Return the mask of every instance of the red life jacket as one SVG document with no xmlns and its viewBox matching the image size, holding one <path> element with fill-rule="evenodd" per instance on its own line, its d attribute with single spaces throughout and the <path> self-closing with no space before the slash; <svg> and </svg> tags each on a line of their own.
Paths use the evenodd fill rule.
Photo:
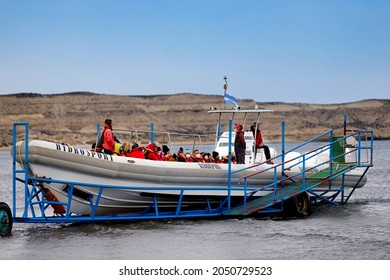
<svg viewBox="0 0 390 280">
<path fill-rule="evenodd" d="M 257 148 L 260 147 L 261 143 L 263 143 L 263 141 L 262 136 L 260 131 L 258 130 L 257 134 L 256 135 L 256 146 Z"/>
<path fill-rule="evenodd" d="M 160 158 L 157 152 L 156 150 L 155 152 L 155 144 L 151 143 L 145 148 L 145 158 L 151 160 L 160 160 Z"/>
<path fill-rule="evenodd" d="M 142 150 L 142 147 L 137 147 L 133 149 L 127 154 L 127 156 L 135 158 L 140 158 L 145 159 L 145 156 Z"/>
<path fill-rule="evenodd" d="M 104 129 L 102 133 L 96 148 L 96 151 L 100 151 L 103 149 L 110 151 L 113 153 L 115 153 L 115 139 L 110 126 L 106 124 L 104 124 Z"/>
</svg>

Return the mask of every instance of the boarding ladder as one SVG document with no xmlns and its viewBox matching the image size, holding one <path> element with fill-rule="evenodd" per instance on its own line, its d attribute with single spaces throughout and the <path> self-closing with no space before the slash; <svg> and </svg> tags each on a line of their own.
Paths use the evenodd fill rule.
<svg viewBox="0 0 390 280">
<path fill-rule="evenodd" d="M 291 205 L 292 200 L 295 200 L 304 194 L 310 195 L 310 200 L 313 203 L 325 202 L 333 204 L 337 204 L 336 200 L 339 196 L 339 204 L 346 204 L 352 194 L 359 185 L 363 179 L 368 170 L 372 166 L 373 156 L 373 132 L 363 130 L 341 137 L 333 137 L 333 131 L 331 130 L 323 134 L 310 140 L 299 146 L 300 147 L 316 141 L 321 137 L 326 135 L 330 135 L 330 142 L 316 150 L 313 150 L 288 161 L 284 161 L 283 154 L 274 159 L 282 158 L 282 162 L 266 169 L 241 178 L 244 182 L 244 187 L 250 177 L 268 170 L 273 170 L 275 174 L 275 179 L 273 183 L 258 189 L 258 192 L 265 191 L 272 191 L 272 192 L 259 198 L 251 199 L 256 192 L 248 192 L 241 204 L 221 212 L 225 216 L 246 216 L 264 213 L 281 212 L 287 213 L 286 205 Z M 302 171 L 292 176 L 283 176 L 279 179 L 276 178 L 276 171 L 279 167 L 283 169 L 292 161 L 299 162 L 288 166 L 290 168 L 300 163 Z M 346 174 L 357 168 L 362 168 L 361 176 L 356 181 L 355 186 L 351 187 L 349 193 L 346 192 L 345 181 Z M 308 159 L 315 157 L 327 150 L 329 151 L 329 160 L 317 164 L 317 165 L 306 168 L 305 164 Z M 348 147 L 347 143 L 349 139 L 356 139 L 355 145 Z M 301 203 L 309 203 L 307 195 L 306 201 L 301 201 Z M 354 160 L 345 160 L 353 156 Z"/>
</svg>

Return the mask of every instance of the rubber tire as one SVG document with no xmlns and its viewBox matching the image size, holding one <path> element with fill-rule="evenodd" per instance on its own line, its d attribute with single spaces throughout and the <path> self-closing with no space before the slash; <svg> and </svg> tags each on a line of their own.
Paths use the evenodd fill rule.
<svg viewBox="0 0 390 280">
<path fill-rule="evenodd" d="M 12 214 L 11 210 L 7 204 L 3 202 L 0 202 L 0 236 L 3 237 L 10 236 L 11 234 L 13 223 Z"/>
<path fill-rule="evenodd" d="M 284 216 L 293 217 L 303 217 L 307 216 L 311 214 L 310 204 L 310 200 L 308 194 L 305 192 L 294 197 L 289 199 L 284 202 L 283 210 L 283 214 Z"/>
</svg>

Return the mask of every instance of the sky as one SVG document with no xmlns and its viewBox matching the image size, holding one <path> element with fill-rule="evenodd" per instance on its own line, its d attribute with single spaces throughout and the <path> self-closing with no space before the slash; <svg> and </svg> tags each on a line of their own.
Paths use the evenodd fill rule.
<svg viewBox="0 0 390 280">
<path fill-rule="evenodd" d="M 47 94 L 80 91 L 124 95 L 144 95 L 188 93 L 223 95 L 224 75 L 228 78 L 228 93 L 238 99 L 252 99 L 258 102 L 290 102 L 328 104 L 351 102 L 371 98 L 390 99 L 390 1 L 384 0 L 179 0 L 0 0 L 0 94 L 30 92 Z"/>
</svg>

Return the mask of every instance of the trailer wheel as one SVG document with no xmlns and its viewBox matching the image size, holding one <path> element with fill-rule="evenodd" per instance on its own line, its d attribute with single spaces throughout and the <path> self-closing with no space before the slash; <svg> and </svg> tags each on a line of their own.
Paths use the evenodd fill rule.
<svg viewBox="0 0 390 280">
<path fill-rule="evenodd" d="M 9 236 L 11 235 L 12 227 L 12 213 L 9 207 L 6 203 L 2 202 L 0 202 L 0 236 L 3 237 Z"/>
<path fill-rule="evenodd" d="M 283 212 L 284 216 L 288 216 L 301 217 L 307 216 L 311 214 L 310 204 L 310 200 L 308 194 L 304 192 L 284 202 Z"/>
</svg>

